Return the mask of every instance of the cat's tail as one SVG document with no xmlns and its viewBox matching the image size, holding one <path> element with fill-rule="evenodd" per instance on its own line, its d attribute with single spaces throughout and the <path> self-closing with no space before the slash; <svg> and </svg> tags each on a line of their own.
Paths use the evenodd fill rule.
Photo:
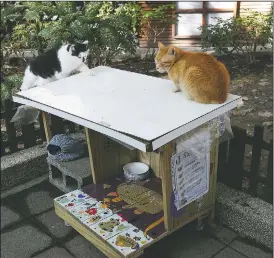
<svg viewBox="0 0 274 258">
<path fill-rule="evenodd" d="M 22 105 L 18 107 L 16 112 L 15 114 L 10 121 L 12 123 L 16 123 L 16 122 L 22 125 L 28 125 L 35 122 L 38 118 L 40 113 L 39 110 L 33 107 L 26 105 Z"/>
</svg>

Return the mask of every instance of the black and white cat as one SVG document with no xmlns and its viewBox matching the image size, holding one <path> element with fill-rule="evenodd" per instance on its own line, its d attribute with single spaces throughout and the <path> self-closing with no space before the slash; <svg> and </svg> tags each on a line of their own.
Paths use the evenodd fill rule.
<svg viewBox="0 0 274 258">
<path fill-rule="evenodd" d="M 88 53 L 88 42 L 87 41 L 80 43 L 63 45 L 58 49 L 51 49 L 45 52 L 41 55 L 35 58 L 29 65 L 26 69 L 23 81 L 20 90 L 26 90 L 35 87 L 44 85 L 53 81 L 67 77 L 73 72 L 84 72 L 89 71 L 88 67 L 85 63 L 87 59 Z"/>
<path fill-rule="evenodd" d="M 19 90 L 23 91 L 35 87 L 42 86 L 46 84 L 69 76 L 73 72 L 90 72 L 91 75 L 95 75 L 88 67 L 86 64 L 87 58 L 89 52 L 88 47 L 88 41 L 82 42 L 84 43 L 68 44 L 64 45 L 57 49 L 50 49 L 34 59 L 27 67 L 24 75 L 23 82 Z M 21 105 L 17 110 L 15 114 L 11 120 L 11 122 L 18 122 L 23 125 L 29 124 L 33 122 L 37 119 L 39 115 L 39 111 L 32 107 L 25 105 Z"/>
</svg>

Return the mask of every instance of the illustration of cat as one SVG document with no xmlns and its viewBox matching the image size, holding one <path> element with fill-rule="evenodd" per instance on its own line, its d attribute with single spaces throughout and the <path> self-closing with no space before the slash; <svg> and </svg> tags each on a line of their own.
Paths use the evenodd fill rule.
<svg viewBox="0 0 274 258">
<path fill-rule="evenodd" d="M 89 222 L 93 223 L 98 221 L 102 218 L 101 217 L 100 215 L 97 215 L 89 219 Z"/>
<path fill-rule="evenodd" d="M 159 49 L 155 58 L 156 70 L 161 73 L 168 73 L 168 77 L 173 81 L 174 85 L 173 92 L 183 91 L 188 99 L 201 103 L 210 104 L 208 103 L 220 104 L 226 101 L 229 89 L 230 77 L 226 67 L 214 57 L 206 53 L 185 51 L 175 46 L 166 46 L 159 42 L 158 43 Z"/>
<path fill-rule="evenodd" d="M 137 249 L 139 248 L 139 244 L 135 241 L 129 237 L 123 236 L 124 235 L 119 235 L 116 239 L 116 243 L 115 241 L 116 246 L 125 247 L 129 247 L 133 249 Z"/>
<path fill-rule="evenodd" d="M 71 73 L 76 72 L 86 72 L 90 71 L 88 67 L 85 63 L 89 52 L 88 47 L 88 41 L 84 41 L 86 42 L 80 43 L 63 45 L 59 48 L 52 48 L 40 55 L 30 62 L 25 71 L 23 82 L 20 88 L 21 91 L 36 87 L 42 86 L 48 83 L 64 78 L 68 77 Z M 30 106 L 24 105 L 19 106 L 15 114 L 10 122 L 18 122 L 23 125 L 27 125 L 34 122 L 38 118 L 39 114 L 38 110 Z"/>
<path fill-rule="evenodd" d="M 113 232 L 114 227 L 119 225 L 120 223 L 119 219 L 115 219 L 111 218 L 110 221 L 104 222 L 99 223 L 99 228 L 105 231 L 109 232 Z"/>
</svg>

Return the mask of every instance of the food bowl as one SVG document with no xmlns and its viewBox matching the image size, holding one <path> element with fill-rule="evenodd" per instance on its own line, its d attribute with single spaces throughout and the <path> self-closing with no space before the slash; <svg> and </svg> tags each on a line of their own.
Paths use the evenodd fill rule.
<svg viewBox="0 0 274 258">
<path fill-rule="evenodd" d="M 133 162 L 127 164 L 123 167 L 125 179 L 128 181 L 141 181 L 147 179 L 149 175 L 149 166 L 146 165 L 146 164 L 139 162 Z"/>
</svg>

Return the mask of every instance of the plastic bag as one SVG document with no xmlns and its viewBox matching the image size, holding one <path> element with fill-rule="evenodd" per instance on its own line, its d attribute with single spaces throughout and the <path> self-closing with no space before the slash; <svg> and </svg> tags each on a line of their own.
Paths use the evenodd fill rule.
<svg viewBox="0 0 274 258">
<path fill-rule="evenodd" d="M 220 144 L 224 142 L 233 138 L 234 137 L 231 126 L 230 117 L 230 113 L 228 112 L 218 117 L 219 121 L 219 142 Z"/>
<path fill-rule="evenodd" d="M 232 138 L 233 134 L 231 129 L 229 113 L 226 113 L 207 122 L 188 132 L 176 139 L 176 152 L 172 157 L 171 161 L 172 173 L 172 181 L 174 197 L 174 204 L 177 210 L 178 211 L 190 203 L 196 200 L 199 210 L 202 206 L 202 196 L 208 192 L 209 188 L 210 168 L 210 163 L 216 158 L 212 155 L 216 155 L 215 151 L 216 145 Z"/>
<path fill-rule="evenodd" d="M 22 125 L 28 125 L 34 122 L 38 119 L 40 112 L 39 110 L 33 107 L 26 105 L 22 105 L 18 107 L 16 112 L 14 116 L 12 118 L 10 122 L 13 123 L 18 123 Z"/>
</svg>

